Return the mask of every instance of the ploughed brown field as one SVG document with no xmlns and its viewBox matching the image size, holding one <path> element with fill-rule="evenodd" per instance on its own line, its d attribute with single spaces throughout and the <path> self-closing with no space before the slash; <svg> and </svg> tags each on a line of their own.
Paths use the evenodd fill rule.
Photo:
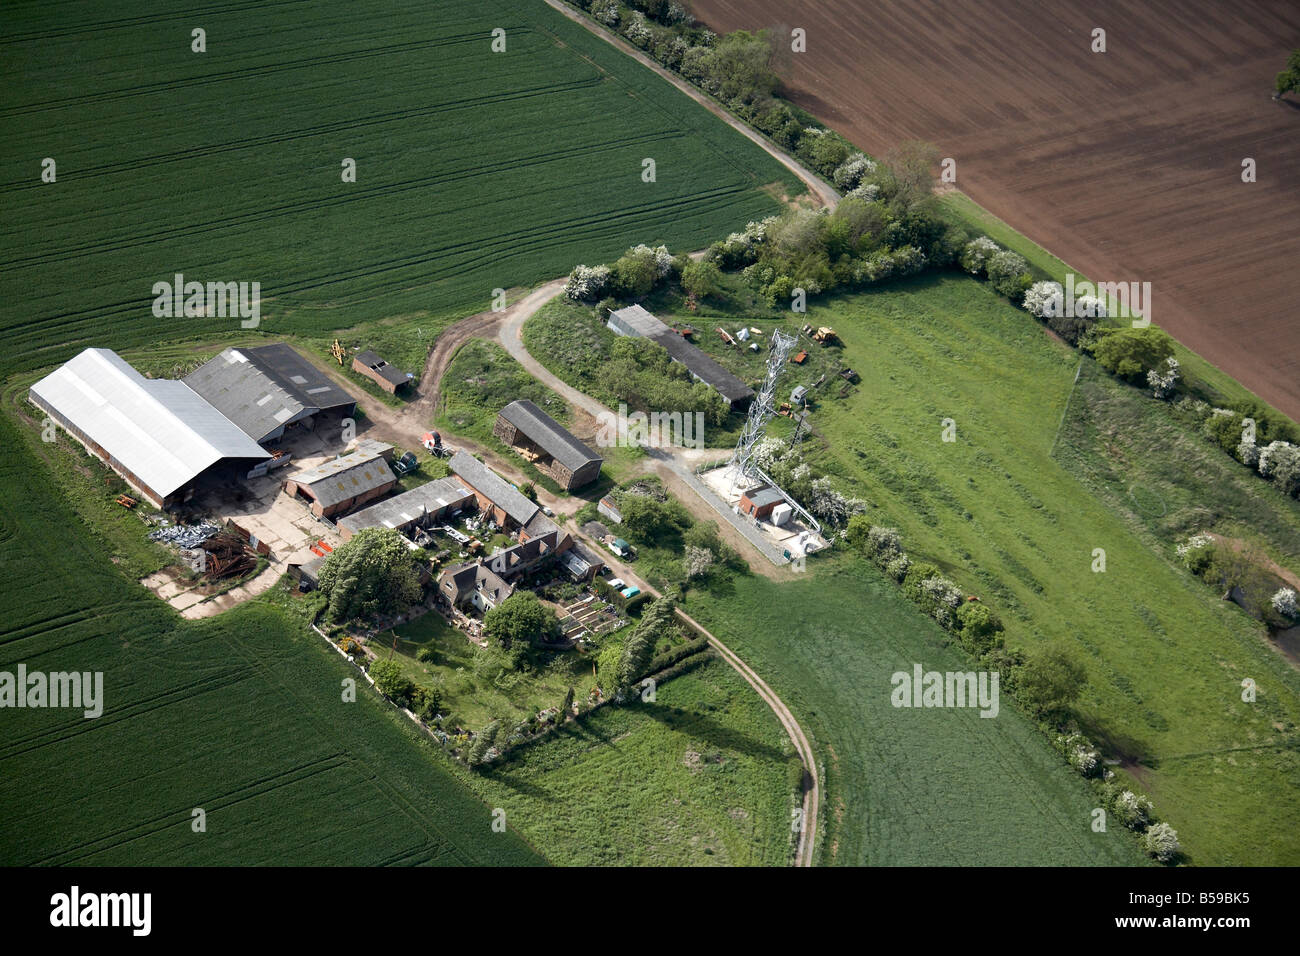
<svg viewBox="0 0 1300 956">
<path fill-rule="evenodd" d="M 1272 101 L 1273 78 L 1300 40 L 1300 4 L 1292 0 L 905 0 L 694 0 L 694 14 L 716 30 L 779 28 L 787 41 L 793 26 L 807 30 L 807 53 L 785 55 L 780 70 L 794 100 L 870 153 L 880 155 L 902 140 L 925 139 L 956 160 L 958 189 L 1096 281 L 1151 281 L 1153 321 L 1290 416 L 1300 417 L 1300 99 Z M 1108 53 L 1092 53 L 1092 28 L 1105 28 Z M 1242 160 L 1257 160 L 1257 183 L 1242 183 Z"/>
</svg>

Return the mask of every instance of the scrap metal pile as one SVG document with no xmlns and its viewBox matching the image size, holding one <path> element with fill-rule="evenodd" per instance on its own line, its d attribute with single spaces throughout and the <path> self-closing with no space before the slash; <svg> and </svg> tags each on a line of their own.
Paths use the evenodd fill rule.
<svg viewBox="0 0 1300 956">
<path fill-rule="evenodd" d="M 208 523 L 189 526 L 176 525 L 155 530 L 147 536 L 151 539 L 176 546 L 193 569 L 211 579 L 220 579 L 249 572 L 256 567 L 257 557 L 243 537 Z"/>
<path fill-rule="evenodd" d="M 149 533 L 149 539 L 187 549 L 197 548 L 220 530 L 217 526 L 205 522 L 192 526 L 176 525 L 160 528 Z"/>
</svg>

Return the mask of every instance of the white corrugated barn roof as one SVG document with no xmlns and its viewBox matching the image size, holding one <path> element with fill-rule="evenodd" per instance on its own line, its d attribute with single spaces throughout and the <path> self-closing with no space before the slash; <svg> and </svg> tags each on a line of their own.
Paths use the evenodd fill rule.
<svg viewBox="0 0 1300 956">
<path fill-rule="evenodd" d="M 69 422 L 156 493 L 167 497 L 223 458 L 266 459 L 271 456 L 215 408 L 181 381 L 145 378 L 112 350 L 91 348 L 84 351 L 31 387 L 31 392 Z"/>
</svg>

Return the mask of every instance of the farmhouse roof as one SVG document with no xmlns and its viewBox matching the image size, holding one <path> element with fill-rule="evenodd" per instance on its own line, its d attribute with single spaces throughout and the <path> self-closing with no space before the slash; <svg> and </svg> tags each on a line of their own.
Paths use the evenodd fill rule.
<svg viewBox="0 0 1300 956">
<path fill-rule="evenodd" d="M 339 521 L 339 525 L 354 532 L 369 527 L 396 528 L 406 526 L 430 513 L 436 513 L 450 506 L 462 503 L 474 496 L 458 481 L 451 478 L 442 478 L 425 484 L 365 508 Z"/>
<path fill-rule="evenodd" d="M 525 496 L 486 465 L 463 450 L 455 453 L 449 463 L 450 469 L 466 483 L 503 510 L 513 521 L 525 526 L 539 510 L 539 506 Z"/>
<path fill-rule="evenodd" d="M 375 352 L 370 350 L 366 350 L 356 354 L 355 359 L 392 384 L 397 385 L 406 384 L 409 380 L 407 375 L 389 364 Z"/>
<path fill-rule="evenodd" d="M 485 593 L 496 604 L 513 592 L 513 587 L 484 564 L 475 561 L 445 569 L 439 576 L 440 585 L 450 580 L 459 596 L 476 589 Z"/>
<path fill-rule="evenodd" d="M 288 480 L 309 488 L 312 494 L 321 505 L 328 507 L 367 492 L 396 482 L 396 477 L 383 458 L 371 452 L 356 451 L 292 475 Z"/>
<path fill-rule="evenodd" d="M 576 471 L 584 465 L 601 458 L 530 400 L 522 399 L 510 403 L 501 410 L 500 416 L 521 431 L 534 443 L 559 463 L 572 471 Z"/>
<path fill-rule="evenodd" d="M 335 384 L 323 373 L 286 344 L 275 344 L 254 348 L 229 348 L 187 376 L 183 381 L 210 402 L 254 440 L 262 441 L 285 425 L 322 411 L 353 405 L 355 400 Z"/>
<path fill-rule="evenodd" d="M 147 379 L 112 350 L 88 348 L 31 387 L 31 394 L 105 451 L 116 463 L 164 498 L 222 459 L 266 459 L 271 457 L 218 410 L 179 380 Z"/>
</svg>

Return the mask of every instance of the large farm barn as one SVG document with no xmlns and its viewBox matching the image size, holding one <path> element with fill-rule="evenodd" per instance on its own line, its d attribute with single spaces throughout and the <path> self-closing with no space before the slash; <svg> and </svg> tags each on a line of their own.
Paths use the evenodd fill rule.
<svg viewBox="0 0 1300 956">
<path fill-rule="evenodd" d="M 591 483 L 599 477 L 602 459 L 531 401 L 525 399 L 512 402 L 501 410 L 494 426 L 494 433 L 502 442 L 515 448 L 568 491 Z"/>
<path fill-rule="evenodd" d="M 351 416 L 355 410 L 355 400 L 287 345 L 275 344 L 254 348 L 229 348 L 184 378 L 184 382 L 219 410 L 253 440 L 262 443 L 278 440 L 292 427 L 313 428 L 321 418 L 339 419 Z"/>
<path fill-rule="evenodd" d="M 110 349 L 87 349 L 31 387 L 28 399 L 156 506 L 164 508 L 183 501 L 200 475 L 224 466 L 239 474 L 272 456 L 213 405 L 182 381 L 146 378 Z"/>
</svg>

